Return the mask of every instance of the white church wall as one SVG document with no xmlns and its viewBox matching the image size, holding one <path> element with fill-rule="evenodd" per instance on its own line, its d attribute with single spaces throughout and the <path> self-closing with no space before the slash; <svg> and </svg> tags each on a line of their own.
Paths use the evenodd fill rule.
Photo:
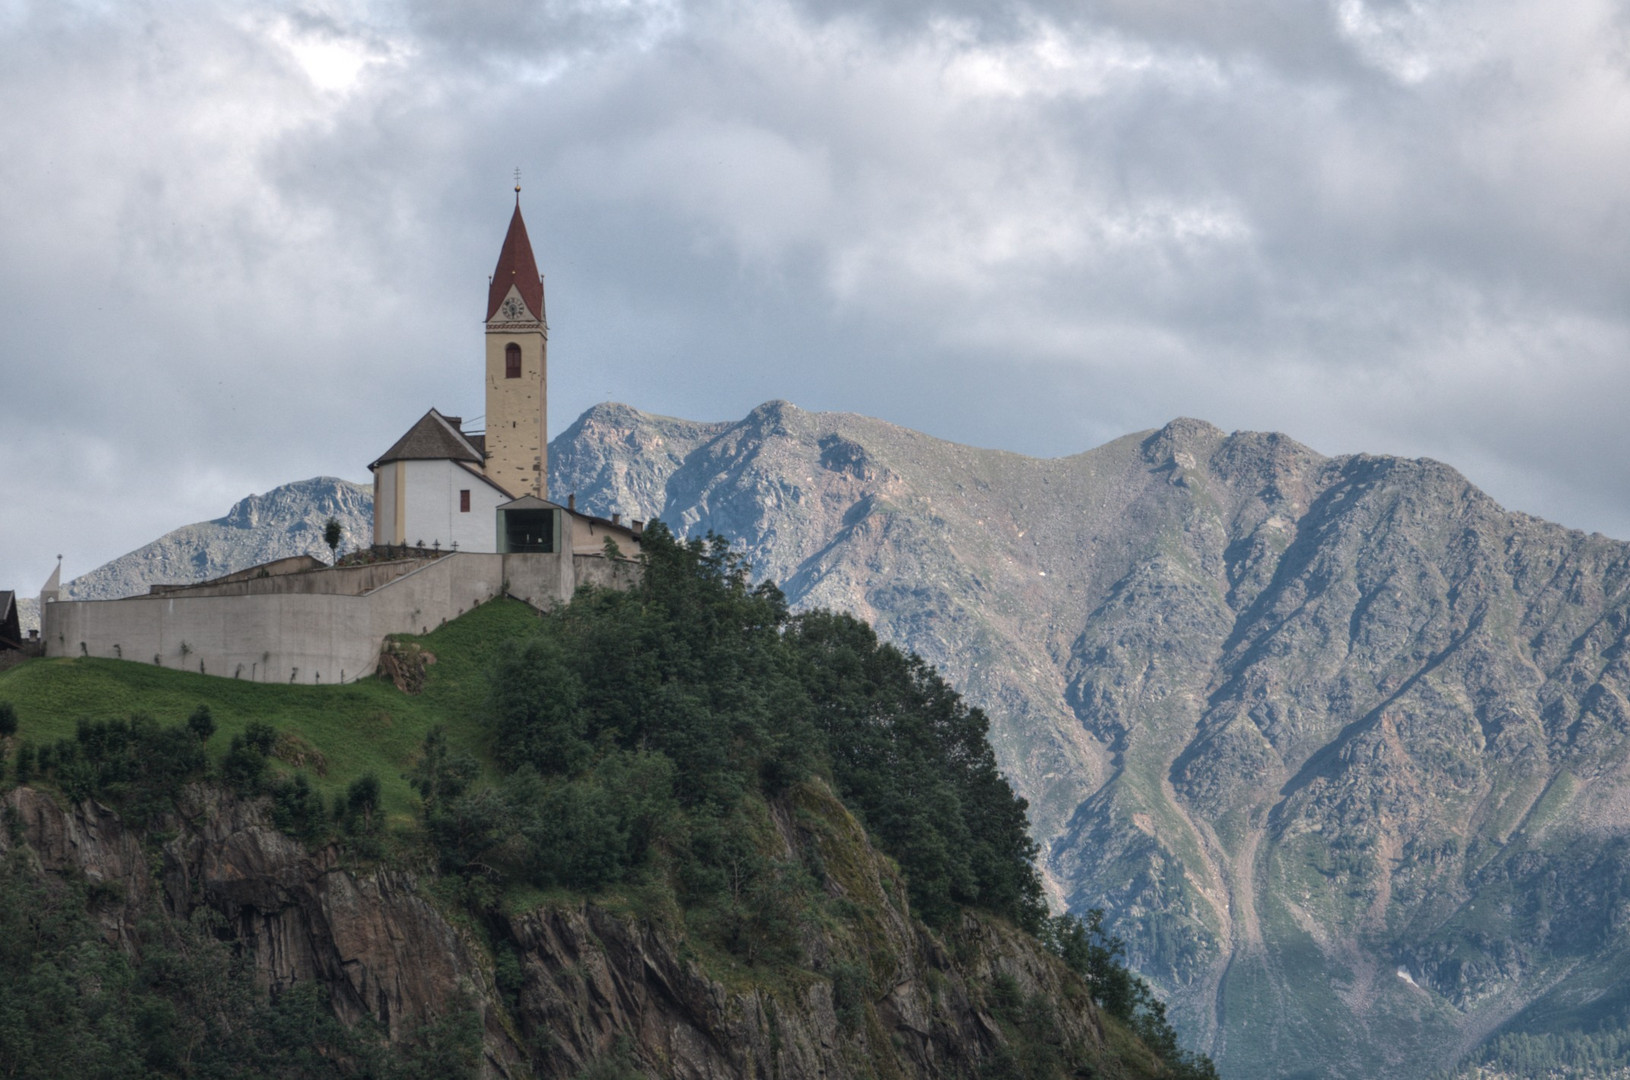
<svg viewBox="0 0 1630 1080">
<path fill-rule="evenodd" d="M 459 551 L 496 552 L 496 507 L 509 499 L 502 493 L 454 462 L 443 460 L 411 460 L 392 464 L 404 472 L 402 491 L 404 533 L 399 542 L 451 549 L 455 541 Z M 471 507 L 467 513 L 460 510 L 462 489 L 470 491 Z"/>
</svg>

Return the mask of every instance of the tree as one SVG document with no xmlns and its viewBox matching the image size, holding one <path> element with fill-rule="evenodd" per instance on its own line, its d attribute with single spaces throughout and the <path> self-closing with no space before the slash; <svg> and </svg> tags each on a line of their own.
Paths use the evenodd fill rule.
<svg viewBox="0 0 1630 1080">
<path fill-rule="evenodd" d="M 325 522 L 323 535 L 324 541 L 331 550 L 331 561 L 337 561 L 337 548 L 343 537 L 343 527 L 337 519 L 331 516 Z"/>
<path fill-rule="evenodd" d="M 259 741 L 252 742 L 241 735 L 237 735 L 232 738 L 229 748 L 220 765 L 220 778 L 241 795 L 251 795 L 257 793 L 267 766 L 267 754 L 261 750 Z"/>
<path fill-rule="evenodd" d="M 15 767 L 15 777 L 18 784 L 27 784 L 33 777 L 36 760 L 36 750 L 32 743 L 25 740 L 18 749 Z"/>
<path fill-rule="evenodd" d="M 321 796 L 312 789 L 304 772 L 297 772 L 292 780 L 280 780 L 272 786 L 273 805 L 272 819 L 275 826 L 285 833 L 310 843 L 322 838 L 326 830 L 327 818 Z"/>
<path fill-rule="evenodd" d="M 4 700 L 0 705 L 0 738 L 8 737 L 15 734 L 18 729 L 18 719 L 13 703 Z"/>
<path fill-rule="evenodd" d="M 189 715 L 187 722 L 187 729 L 201 742 L 207 742 L 216 730 L 216 725 L 213 719 L 211 711 L 207 705 L 201 704 Z"/>
<path fill-rule="evenodd" d="M 580 709 L 581 681 L 571 669 L 567 648 L 554 637 L 533 639 L 522 646 L 511 644 L 497 663 L 490 709 L 497 728 L 498 757 L 512 769 L 528 763 L 542 775 L 575 774 L 588 763 L 594 748 L 585 740 L 586 718 Z"/>
<path fill-rule="evenodd" d="M 351 782 L 346 793 L 346 828 L 348 832 L 361 831 L 367 833 L 373 832 L 375 827 L 375 816 L 380 808 L 381 788 L 379 777 L 371 772 Z"/>
<path fill-rule="evenodd" d="M 479 765 L 466 754 L 456 753 L 448 746 L 444 730 L 438 724 L 427 733 L 423 742 L 421 755 L 410 771 L 402 775 L 420 795 L 426 820 L 433 821 L 451 802 L 459 797 L 479 773 Z"/>
<path fill-rule="evenodd" d="M 261 721 L 249 721 L 245 727 L 244 738 L 247 743 L 263 757 L 271 755 L 277 740 L 276 730 L 268 723 Z"/>
</svg>

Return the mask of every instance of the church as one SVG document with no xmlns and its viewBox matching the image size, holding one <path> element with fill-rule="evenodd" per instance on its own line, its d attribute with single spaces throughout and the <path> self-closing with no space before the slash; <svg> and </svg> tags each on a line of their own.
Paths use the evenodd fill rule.
<svg viewBox="0 0 1630 1080">
<path fill-rule="evenodd" d="M 485 425 L 467 431 L 463 419 L 431 408 L 369 466 L 374 479 L 373 545 L 330 567 L 307 555 L 284 559 L 197 584 L 153 586 L 147 595 L 95 601 L 63 600 L 54 576 L 40 597 L 41 636 L 46 656 L 95 656 L 140 661 L 232 678 L 298 683 L 348 682 L 374 673 L 389 634 L 423 634 L 485 601 L 505 594 L 540 608 L 567 601 L 582 584 L 624 589 L 638 580 L 643 522 L 581 513 L 569 494 L 564 505 L 551 500 L 548 488 L 547 341 L 544 289 L 522 215 L 517 184 L 515 207 L 487 291 L 483 358 L 470 369 L 485 379 Z"/>
<path fill-rule="evenodd" d="M 610 536 L 625 555 L 638 554 L 640 522 L 624 525 L 618 515 L 609 520 L 578 513 L 572 498 L 563 506 L 549 501 L 547 400 L 548 340 L 544 287 L 522 215 L 517 184 L 515 206 L 488 289 L 485 320 L 485 431 L 464 431 L 462 418 L 431 409 L 369 467 L 374 479 L 374 547 L 388 549 L 406 546 L 472 552 L 552 552 L 567 544 L 572 551 L 594 554 Z"/>
</svg>

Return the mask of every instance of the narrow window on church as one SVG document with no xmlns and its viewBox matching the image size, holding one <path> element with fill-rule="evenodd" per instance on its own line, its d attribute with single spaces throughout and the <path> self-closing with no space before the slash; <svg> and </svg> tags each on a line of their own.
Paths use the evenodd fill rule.
<svg viewBox="0 0 1630 1080">
<path fill-rule="evenodd" d="M 460 511 L 466 513 L 470 512 L 471 506 L 471 492 L 467 489 L 461 489 L 459 494 L 460 496 Z"/>
<path fill-rule="evenodd" d="M 505 356 L 506 360 L 506 378 L 521 378 L 521 347 L 517 344 L 511 343 L 506 346 Z"/>
</svg>

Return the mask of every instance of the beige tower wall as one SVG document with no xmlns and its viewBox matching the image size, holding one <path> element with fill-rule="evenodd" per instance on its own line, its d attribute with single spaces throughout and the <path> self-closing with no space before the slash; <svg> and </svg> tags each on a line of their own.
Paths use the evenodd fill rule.
<svg viewBox="0 0 1630 1080">
<path fill-rule="evenodd" d="M 540 321 L 495 321 L 487 323 L 486 346 L 486 475 L 516 497 L 532 495 L 547 499 L 547 329 Z M 506 378 L 506 349 L 511 342 L 521 347 L 521 377 Z"/>
<path fill-rule="evenodd" d="M 404 524 L 403 475 L 398 462 L 389 462 L 374 469 L 373 543 L 377 545 L 398 545 L 404 543 Z"/>
</svg>

